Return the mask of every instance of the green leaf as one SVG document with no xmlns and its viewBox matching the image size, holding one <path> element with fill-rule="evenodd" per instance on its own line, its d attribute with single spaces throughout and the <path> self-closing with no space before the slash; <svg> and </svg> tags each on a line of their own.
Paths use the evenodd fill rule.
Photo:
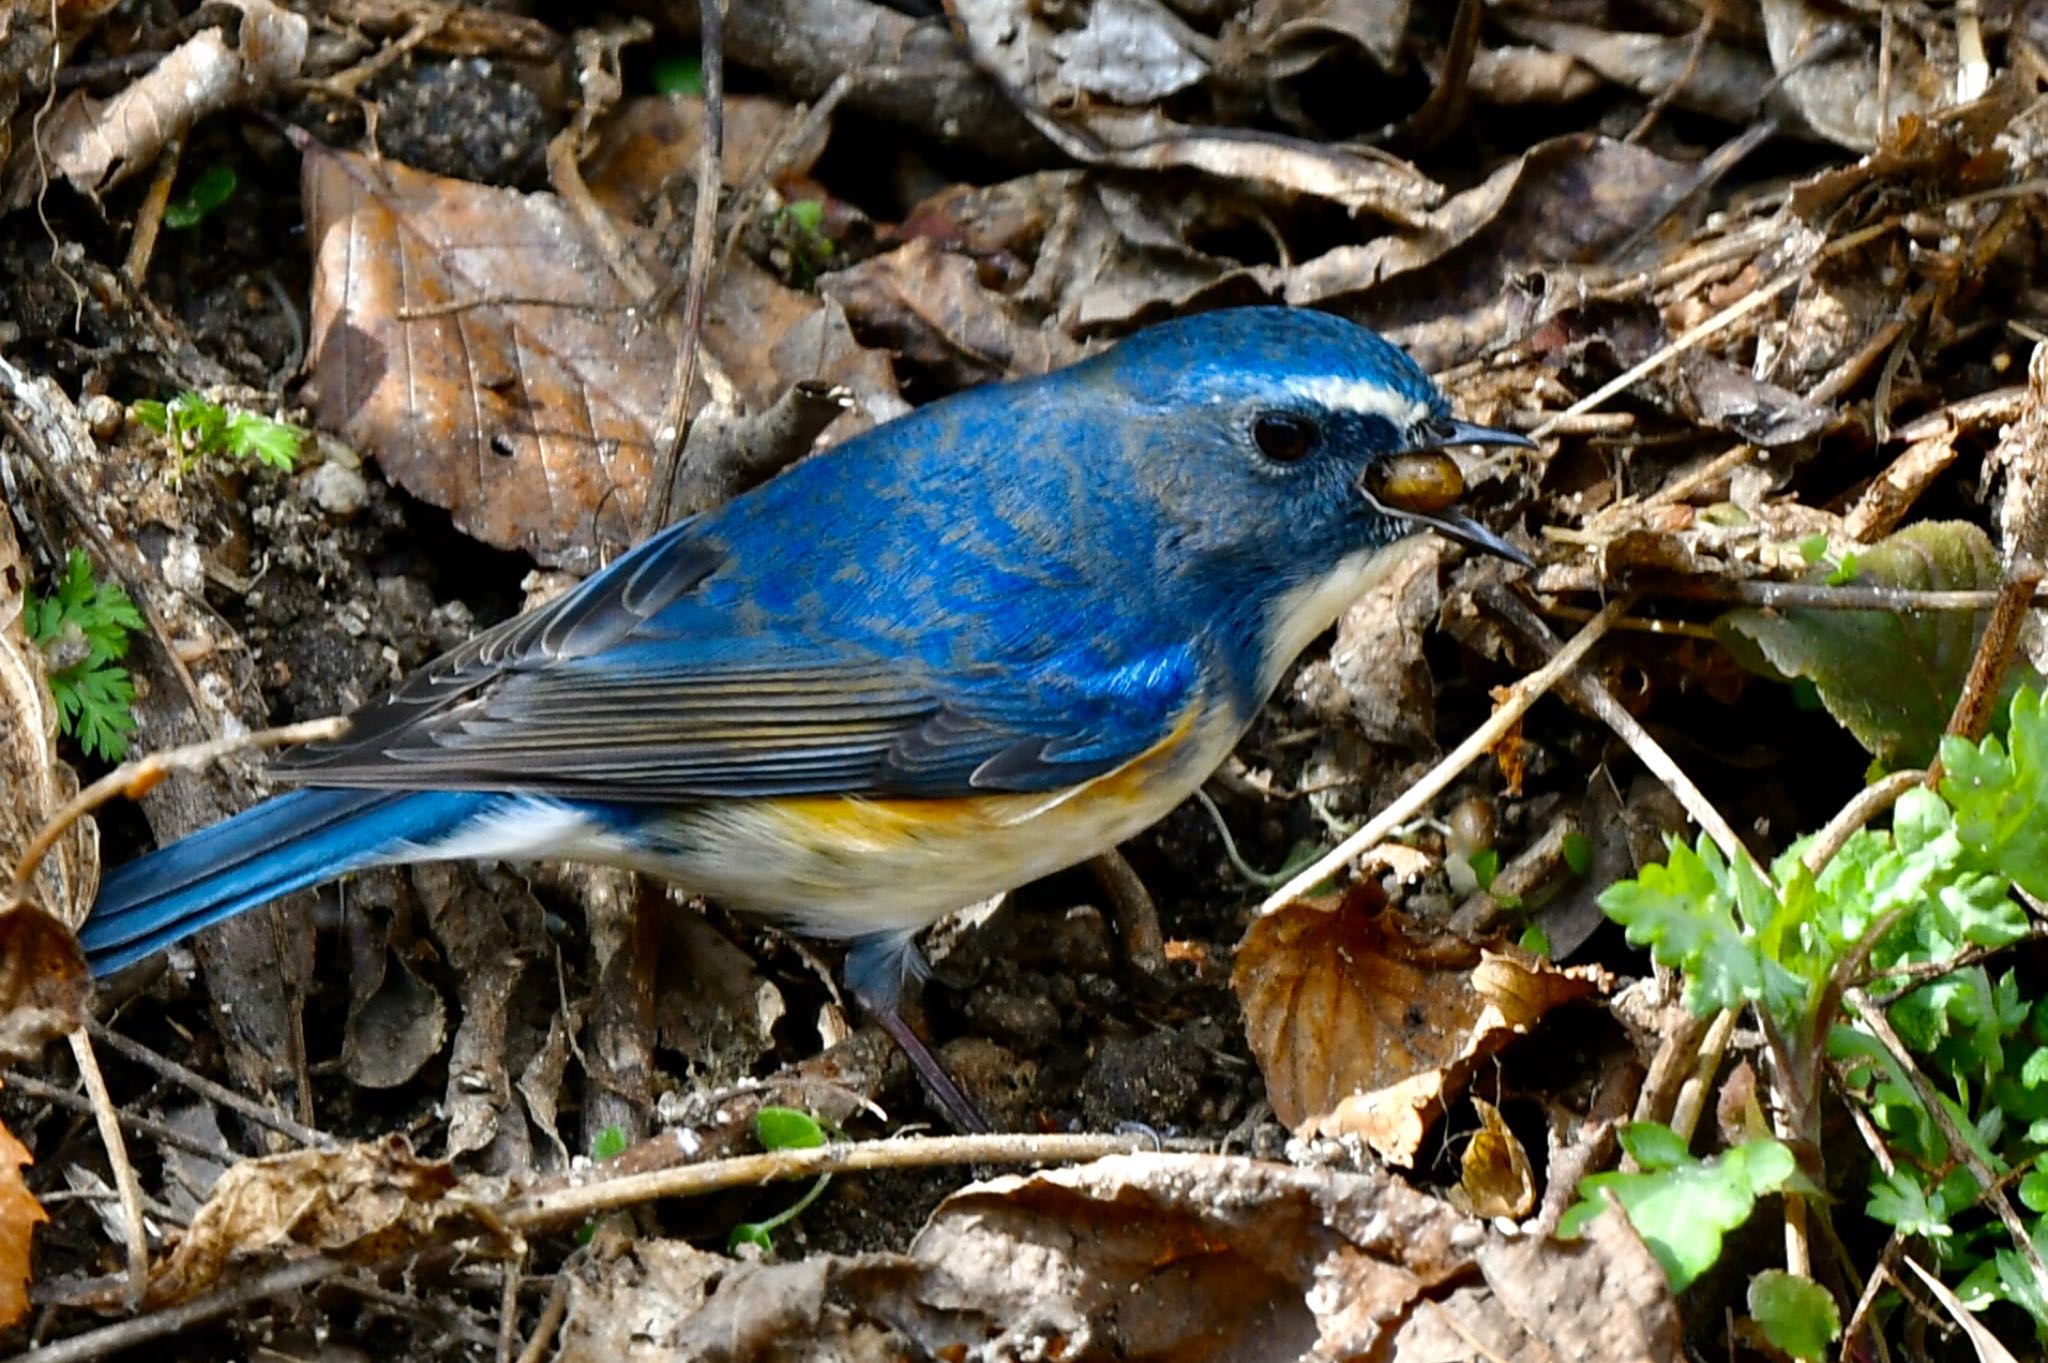
<svg viewBox="0 0 2048 1363">
<path fill-rule="evenodd" d="M 1488 892 L 1500 868 L 1500 856 L 1497 850 L 1492 848 L 1483 848 L 1470 854 L 1467 859 L 1468 864 L 1473 873 L 1478 889 Z"/>
<path fill-rule="evenodd" d="M 815 1119 L 801 1111 L 784 1107 L 765 1106 L 757 1111 L 754 1124 L 757 1138 L 764 1149 L 769 1151 L 814 1148 L 828 1143 L 826 1133 Z"/>
<path fill-rule="evenodd" d="M 1590 871 L 1592 864 L 1592 844 L 1584 834 L 1573 832 L 1564 835 L 1561 848 L 1563 860 L 1573 875 L 1583 877 Z"/>
<path fill-rule="evenodd" d="M 32 641 L 43 649 L 50 663 L 47 678 L 58 709 L 61 731 L 75 739 L 89 756 L 115 762 L 126 754 L 128 735 L 135 730 L 133 681 L 128 672 L 115 664 L 126 655 L 132 634 L 145 626 L 140 612 L 119 583 L 96 581 L 90 562 L 81 550 L 73 549 L 54 593 L 46 599 L 31 591 L 25 593 L 24 623 Z"/>
<path fill-rule="evenodd" d="M 1580 1181 L 1580 1200 L 1560 1222 L 1558 1235 L 1572 1239 L 1600 1209 L 1604 1194 L 1614 1197 L 1665 1271 L 1674 1292 L 1681 1292 L 1717 1261 L 1724 1235 L 1747 1220 L 1759 1198 L 1792 1185 L 1797 1177 L 1796 1162 L 1789 1148 L 1771 1138 L 1757 1138 L 1708 1161 L 1686 1160 L 1673 1166 L 1642 1173 L 1602 1173 Z"/>
<path fill-rule="evenodd" d="M 1810 678 L 1829 713 L 1875 756 L 1890 766 L 1920 766 L 1932 757 L 1972 657 L 1982 618 L 1967 612 L 1847 611 L 1789 608 L 1768 611 L 1748 608 L 1730 612 L 1715 623 L 1716 633 L 1746 668 L 1778 679 Z M 1847 572 L 1872 585 L 1924 589 L 1960 589 L 1996 586 L 2001 576 L 1996 552 L 1982 529 L 1964 522 L 1926 522 L 1905 528 L 1855 557 L 1845 556 L 1830 582 Z M 2021 666 L 2014 684 L 2040 680 Z"/>
<path fill-rule="evenodd" d="M 240 458 L 253 458 L 271 467 L 287 472 L 293 470 L 301 448 L 304 433 L 300 428 L 249 413 L 237 412 L 230 417 L 223 435 L 223 444 L 226 451 Z"/>
<path fill-rule="evenodd" d="M 1771 1344 L 1800 1360 L 1822 1359 L 1842 1329 L 1838 1309 L 1831 1295 L 1812 1279 L 1777 1269 L 1766 1269 L 1752 1278 L 1748 1292 L 1748 1309 Z"/>
<path fill-rule="evenodd" d="M 751 1245 L 766 1254 L 772 1252 L 772 1240 L 768 1229 L 760 1223 L 747 1222 L 735 1226 L 729 1233 L 727 1243 L 728 1254 L 734 1252 L 742 1245 Z"/>
<path fill-rule="evenodd" d="M 1905 1169 L 1897 1169 L 1888 1174 L 1880 1173 L 1873 1177 L 1865 1210 L 1872 1219 L 1891 1226 L 1902 1234 L 1937 1240 L 1950 1237 L 1954 1233 L 1948 1222 L 1948 1210 L 1939 1193 L 1923 1189 Z"/>
<path fill-rule="evenodd" d="M 664 95 L 701 95 L 705 91 L 700 57 L 693 55 L 673 55 L 659 58 L 655 61 L 652 73 L 652 83 L 656 93 Z"/>
<path fill-rule="evenodd" d="M 1830 546 L 1829 538 L 1825 533 L 1817 532 L 1799 541 L 1798 548 L 1802 558 L 1807 565 L 1816 565 L 1822 562 L 1827 556 Z"/>
<path fill-rule="evenodd" d="M 1940 745 L 1944 774 L 1939 791 L 1955 810 L 1956 834 L 1979 867 L 2002 874 L 2036 897 L 2048 893 L 2048 786 L 2048 718 L 2043 715 L 2041 697 L 2029 689 L 2014 695 L 2009 709 L 2008 748 L 1993 736 L 1976 745 L 1958 738 L 1948 738 Z"/>
<path fill-rule="evenodd" d="M 1517 945 L 1523 950 L 1547 960 L 1552 957 L 1552 943 L 1547 933 L 1539 924 L 1531 923 L 1524 928 L 1517 940 Z"/>
<path fill-rule="evenodd" d="M 1597 902 L 1610 919 L 1624 926 L 1630 943 L 1649 946 L 1657 962 L 1684 972 L 1687 1006 L 1700 1016 L 1759 1000 L 1779 1012 L 1804 994 L 1800 981 L 1764 951 L 1759 932 L 1775 921 L 1775 894 L 1758 880 L 1745 862 L 1731 868 L 1711 841 L 1703 837 L 1696 850 L 1674 841 L 1668 863 L 1645 865 L 1636 879 L 1617 882 L 1601 894 Z"/>
<path fill-rule="evenodd" d="M 233 195 L 238 185 L 236 173 L 231 166 L 215 163 L 204 169 L 191 183 L 183 196 L 166 207 L 163 216 L 164 225 L 175 229 L 185 229 L 195 227 Z"/>
<path fill-rule="evenodd" d="M 1690 1153 L 1685 1142 L 1667 1126 L 1654 1122 L 1637 1122 L 1624 1125 L 1618 1132 L 1619 1139 L 1626 1153 L 1645 1169 L 1654 1172 L 1698 1163 Z"/>
<path fill-rule="evenodd" d="M 603 1163 L 616 1158 L 628 1148 L 628 1139 L 624 1128 L 618 1125 L 610 1125 L 598 1132 L 592 1141 L 591 1158 L 595 1163 Z"/>
</svg>

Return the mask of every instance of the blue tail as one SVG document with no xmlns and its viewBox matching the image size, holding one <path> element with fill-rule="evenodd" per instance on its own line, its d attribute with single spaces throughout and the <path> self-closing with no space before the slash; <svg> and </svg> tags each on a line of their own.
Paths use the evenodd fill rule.
<svg viewBox="0 0 2048 1363">
<path fill-rule="evenodd" d="M 430 858 L 432 848 L 508 799 L 502 795 L 462 792 L 402 792 L 338 789 L 305 789 L 283 795 L 121 867 L 107 877 L 79 935 L 94 974 L 106 975 L 218 922 L 295 891 L 369 866 Z"/>
</svg>

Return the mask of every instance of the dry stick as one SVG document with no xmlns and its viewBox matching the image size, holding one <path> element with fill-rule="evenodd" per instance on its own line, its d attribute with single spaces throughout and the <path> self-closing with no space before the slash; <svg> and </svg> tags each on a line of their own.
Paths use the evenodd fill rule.
<svg viewBox="0 0 2048 1363">
<path fill-rule="evenodd" d="M 15 1363 L 89 1363 L 184 1330 L 268 1298 L 299 1290 L 349 1270 L 346 1262 L 322 1257 L 291 1261 L 245 1279 L 235 1285 L 173 1307 L 126 1320 L 35 1348 L 6 1362 Z"/>
<path fill-rule="evenodd" d="M 1903 770 L 1891 773 L 1860 791 L 1846 803 L 1809 844 L 1801 859 L 1809 872 L 1817 877 L 1852 834 L 1893 806 L 1904 793 L 1925 780 L 1926 773 L 1918 770 Z"/>
<path fill-rule="evenodd" d="M 1670 790 L 1690 817 L 1715 842 L 1730 863 L 1745 862 L 1763 880 L 1769 878 L 1725 819 L 1670 756 L 1600 681 L 1589 675 L 1573 671 L 1559 680 L 1560 689 L 1595 713 L 1630 749 L 1640 762 Z M 1487 604 L 1524 638 L 1539 647 L 1555 649 L 1559 642 L 1537 614 L 1520 598 L 1500 588 L 1482 593 Z"/>
<path fill-rule="evenodd" d="M 1698 1048 L 1693 1069 L 1680 1086 L 1667 1125 L 1689 1145 L 1705 1105 L 1707 1095 L 1717 1074 L 1738 1017 L 1739 1009 L 1729 1008 L 1714 1015 Z"/>
<path fill-rule="evenodd" d="M 710 270 L 715 254 L 716 217 L 722 185 L 723 115 L 722 0 L 705 0 L 700 5 L 700 58 L 704 89 L 704 123 L 696 173 L 697 191 L 686 277 L 680 339 L 672 387 L 656 430 L 660 447 L 640 511 L 639 539 L 652 535 L 666 520 L 683 448 L 691 390 L 695 381 Z"/>
<path fill-rule="evenodd" d="M 1940 1128 L 1953 1153 L 1984 1187 L 1986 1197 L 2033 1272 L 2038 1289 L 2048 1295 L 2048 1270 L 2021 1219 L 2016 1214 L 2000 1179 L 1984 1164 L 1957 1125 L 1953 1116 L 1935 1093 L 1891 1025 L 1884 1009 L 1878 1006 L 1860 986 L 1846 990 L 1844 998 L 1887 1051 L 1913 1089 L 1919 1101 Z"/>
<path fill-rule="evenodd" d="M 539 1363 L 565 1317 L 570 1283 L 566 1269 L 557 1273 L 532 1335 L 519 1355 L 517 1363 Z"/>
<path fill-rule="evenodd" d="M 153 179 L 138 211 L 123 271 L 132 285 L 139 288 L 144 286 L 167 205 L 182 159 L 182 139 L 172 137 L 161 150 Z"/>
<path fill-rule="evenodd" d="M 626 1206 L 666 1197 L 688 1196 L 842 1171 L 913 1168 L 960 1164 L 1055 1164 L 1150 1152 L 1154 1142 L 1138 1136 L 988 1135 L 905 1139 L 790 1150 L 616 1177 L 555 1189 L 500 1208 L 503 1226 L 513 1231 L 535 1231 L 565 1225 Z M 203 1298 L 44 1346 L 9 1363 L 84 1363 L 184 1329 L 262 1299 L 295 1291 L 349 1270 L 349 1263 L 315 1256 L 283 1265 Z M 559 1324 L 567 1279 L 560 1275 L 520 1363 L 534 1363 Z M 373 1272 L 383 1264 L 362 1266 Z"/>
<path fill-rule="evenodd" d="M 101 1139 L 106 1149 L 122 1205 L 129 1274 L 127 1297 L 130 1310 L 139 1308 L 147 1287 L 149 1254 L 140 1182 L 128 1155 L 115 1108 L 85 1030 L 81 1026 L 67 1034 L 89 1096 Z"/>
<path fill-rule="evenodd" d="M 91 784 L 50 817 L 22 855 L 7 889 L 12 896 L 24 896 L 29 879 L 49 850 L 74 822 L 117 796 L 141 797 L 172 772 L 197 769 L 236 752 L 334 738 L 348 731 L 347 719 L 328 718 L 185 745 L 126 763 Z"/>
<path fill-rule="evenodd" d="M 2017 500 L 2019 514 L 2011 521 L 2010 538 L 2003 547 L 2004 572 L 1998 598 L 1980 640 L 1966 681 L 1945 732 L 1974 742 L 1985 731 L 2004 676 L 2011 664 L 2030 605 L 2044 577 L 2042 551 L 2048 533 L 2048 422 L 2039 405 L 2048 397 L 2048 344 L 2036 345 L 2029 363 L 2029 399 L 2018 422 L 2010 428 L 1992 457 L 2006 465 L 2008 505 Z M 1940 778 L 1938 759 L 1927 774 L 1930 786 Z"/>
<path fill-rule="evenodd" d="M 964 1164 L 1057 1164 L 1152 1151 L 1152 1140 L 1132 1136 L 993 1134 L 989 1135 L 910 1138 L 779 1151 L 625 1175 L 554 1189 L 502 1207 L 502 1223 L 511 1231 L 532 1232 L 558 1227 L 633 1204 L 841 1172 Z"/>
<path fill-rule="evenodd" d="M 274 1112 L 262 1105 L 94 1021 L 88 1025 L 93 1039 L 255 1123 L 277 1132 L 305 1146 L 323 1149 L 338 1149 L 343 1143 L 333 1136 Z"/>
<path fill-rule="evenodd" d="M 237 1157 L 234 1152 L 187 1135 L 170 1126 L 131 1112 L 121 1111 L 118 1115 L 120 1122 L 133 1133 L 146 1137 L 163 1145 L 177 1148 L 215 1163 L 232 1163 Z M 24 1096 L 78 1112 L 97 1115 L 89 1098 L 15 1070 L 6 1070 L 0 1074 L 6 1088 L 17 1091 Z"/>
<path fill-rule="evenodd" d="M 1594 644 L 1624 615 L 1633 597 L 1624 596 L 1612 601 L 1593 618 L 1543 667 L 1508 688 L 1508 695 L 1484 724 L 1384 810 L 1265 899 L 1257 913 L 1268 914 L 1302 896 L 1420 812 L 1470 764 L 1507 734 L 1536 700 L 1571 672 Z"/>
<path fill-rule="evenodd" d="M 528 1247 L 522 1246 L 518 1255 L 503 1266 L 503 1278 L 500 1309 L 500 1322 L 495 1344 L 495 1357 L 498 1363 L 512 1363 L 517 1342 L 517 1326 L 519 1293 L 529 1255 Z"/>
<path fill-rule="evenodd" d="M 1985 611 L 1997 605 L 1999 594 L 1995 589 L 1910 589 L 1851 584 L 1835 587 L 1807 582 L 1634 579 L 1629 584 L 1638 595 L 1757 606 L 1773 609 L 1814 609 L 1900 613 L 1942 611 Z M 1591 590 L 1591 583 L 1583 584 L 1566 573 L 1564 583 L 1547 574 L 1542 583 L 1545 591 Z M 1595 543 L 1592 537 L 1548 527 L 1545 538 L 1564 543 Z M 2037 602 L 2048 602 L 2048 590 L 2040 590 L 2032 598 Z"/>
</svg>

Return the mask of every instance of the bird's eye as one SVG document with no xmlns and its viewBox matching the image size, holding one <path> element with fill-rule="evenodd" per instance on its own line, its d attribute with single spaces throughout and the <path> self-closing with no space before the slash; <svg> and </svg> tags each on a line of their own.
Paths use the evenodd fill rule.
<svg viewBox="0 0 2048 1363">
<path fill-rule="evenodd" d="M 1285 412 L 1265 412 L 1257 415 L 1252 422 L 1252 435 L 1259 450 L 1266 458 L 1279 463 L 1297 462 L 1312 452 L 1320 442 L 1320 432 L 1315 422 L 1301 415 Z"/>
</svg>

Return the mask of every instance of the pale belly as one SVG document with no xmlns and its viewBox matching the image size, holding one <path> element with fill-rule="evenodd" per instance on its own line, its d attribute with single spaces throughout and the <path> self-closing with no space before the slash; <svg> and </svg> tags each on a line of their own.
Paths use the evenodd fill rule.
<svg viewBox="0 0 2048 1363">
<path fill-rule="evenodd" d="M 1091 858 L 1144 830 L 1186 799 L 1228 754 L 1243 726 L 1220 707 L 1142 757 L 1073 791 L 1050 795 L 995 795 L 943 800 L 879 800 L 833 797 L 721 803 L 688 809 L 662 830 L 665 845 L 657 855 L 616 846 L 582 852 L 663 875 L 735 908 L 781 919 L 816 937 L 847 937 L 916 930 L 952 911 Z"/>
</svg>

